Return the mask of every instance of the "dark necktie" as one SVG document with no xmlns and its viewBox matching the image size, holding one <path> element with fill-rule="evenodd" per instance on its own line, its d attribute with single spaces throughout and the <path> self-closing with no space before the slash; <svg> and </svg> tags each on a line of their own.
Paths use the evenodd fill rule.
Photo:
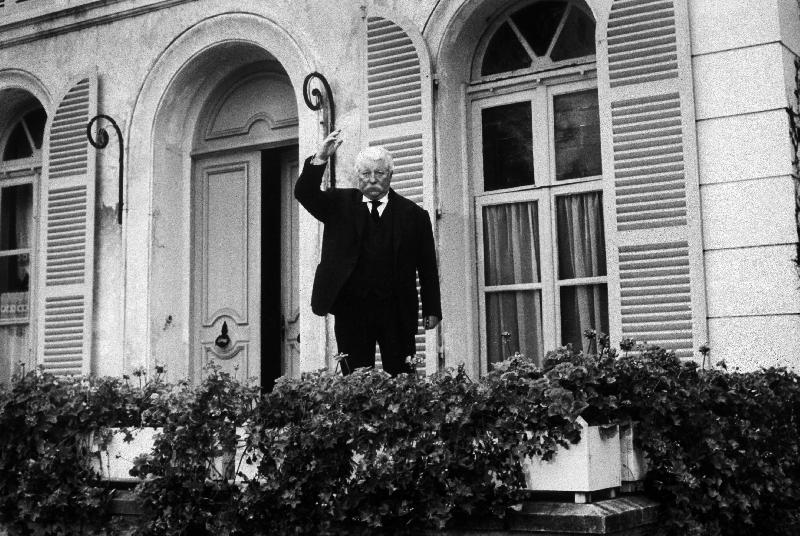
<svg viewBox="0 0 800 536">
<path fill-rule="evenodd" d="M 380 215 L 378 209 L 382 202 L 383 201 L 377 200 L 373 200 L 369 202 L 372 204 L 371 211 L 371 216 L 374 223 L 379 223 L 380 219 Z"/>
</svg>

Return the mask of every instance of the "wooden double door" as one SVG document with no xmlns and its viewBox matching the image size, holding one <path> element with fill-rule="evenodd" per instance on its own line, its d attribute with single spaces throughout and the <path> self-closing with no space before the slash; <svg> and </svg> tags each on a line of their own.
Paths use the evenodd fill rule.
<svg viewBox="0 0 800 536">
<path fill-rule="evenodd" d="M 239 379 L 256 378 L 268 390 L 280 375 L 293 375 L 300 349 L 298 289 L 298 206 L 292 195 L 293 184 L 298 174 L 297 145 L 273 149 L 239 151 L 196 158 L 194 164 L 193 223 L 193 286 L 192 291 L 193 349 L 195 376 L 199 377 L 206 363 L 213 362 Z"/>
</svg>

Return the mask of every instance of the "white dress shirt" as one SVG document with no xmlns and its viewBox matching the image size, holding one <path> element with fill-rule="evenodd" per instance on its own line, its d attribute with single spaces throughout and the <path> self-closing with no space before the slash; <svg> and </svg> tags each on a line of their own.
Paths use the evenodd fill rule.
<svg viewBox="0 0 800 536">
<path fill-rule="evenodd" d="M 378 199 L 381 203 L 377 208 L 379 216 L 383 216 L 382 215 L 388 204 L 388 191 L 384 196 Z M 371 199 L 364 195 L 362 195 L 362 202 L 367 203 L 368 213 L 372 211 Z"/>
</svg>

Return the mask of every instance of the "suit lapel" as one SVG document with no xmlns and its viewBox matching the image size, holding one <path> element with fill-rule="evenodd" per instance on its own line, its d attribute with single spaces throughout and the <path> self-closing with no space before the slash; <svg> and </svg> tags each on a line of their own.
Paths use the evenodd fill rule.
<svg viewBox="0 0 800 536">
<path fill-rule="evenodd" d="M 356 230 L 357 240 L 360 245 L 362 239 L 364 228 L 366 221 L 363 215 L 364 207 L 362 201 L 362 193 L 356 189 L 353 195 L 353 200 L 354 210 L 352 212 L 354 215 L 354 223 Z"/>
<path fill-rule="evenodd" d="M 397 264 L 398 254 L 402 230 L 401 228 L 404 221 L 404 208 L 401 198 L 390 188 L 389 196 L 391 210 L 390 215 L 392 219 L 392 224 L 393 260 L 396 267 Z"/>
</svg>

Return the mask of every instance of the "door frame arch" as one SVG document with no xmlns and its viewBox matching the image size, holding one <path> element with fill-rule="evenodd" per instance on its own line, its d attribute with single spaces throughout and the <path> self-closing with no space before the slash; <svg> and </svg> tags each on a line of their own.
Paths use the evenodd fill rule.
<svg viewBox="0 0 800 536">
<path fill-rule="evenodd" d="M 159 254 L 170 246 L 162 242 L 165 222 L 159 206 L 159 195 L 177 183 L 182 191 L 178 197 L 180 204 L 188 208 L 192 136 L 203 104 L 224 75 L 208 69 L 201 78 L 197 75 L 208 51 L 234 47 L 260 54 L 262 58 L 277 60 L 289 76 L 297 102 L 299 149 L 300 154 L 312 152 L 318 135 L 317 114 L 305 108 L 301 89 L 303 77 L 314 68 L 305 51 L 310 48 L 274 21 L 254 14 L 233 13 L 215 16 L 199 21 L 180 34 L 155 60 L 137 95 L 127 133 L 129 141 L 128 169 L 126 175 L 126 209 L 122 233 L 125 256 L 125 292 L 121 305 L 124 317 L 122 354 L 124 369 L 142 365 L 152 368 L 159 359 L 174 358 L 169 374 L 172 379 L 188 377 L 190 329 L 189 324 L 189 283 L 182 266 L 188 266 L 189 251 L 183 251 L 176 256 L 180 262 L 172 271 L 159 266 L 164 258 Z M 324 319 L 313 318 L 309 306 L 302 309 L 304 360 L 324 359 L 325 339 Z M 300 266 L 309 266 L 317 253 L 319 227 L 301 223 L 308 236 L 300 250 Z M 175 304 L 158 296 L 172 286 L 180 288 L 182 298 Z M 183 224 L 176 232 L 175 240 L 188 243 L 190 225 Z M 187 83 L 193 76 L 202 82 L 198 87 Z M 301 286 L 301 304 L 309 303 L 308 299 Z M 305 363 L 302 368 L 313 368 L 316 363 Z"/>
</svg>

